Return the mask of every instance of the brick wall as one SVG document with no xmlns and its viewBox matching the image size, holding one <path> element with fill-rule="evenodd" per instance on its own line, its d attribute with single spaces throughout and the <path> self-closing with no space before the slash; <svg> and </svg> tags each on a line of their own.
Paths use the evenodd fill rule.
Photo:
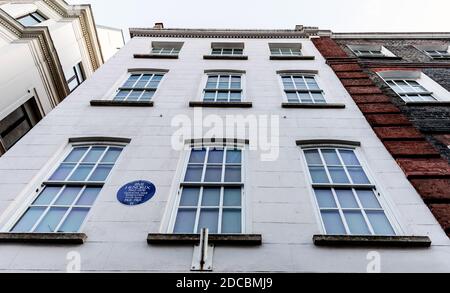
<svg viewBox="0 0 450 293">
<path fill-rule="evenodd" d="M 436 62 L 445 67 L 447 61 L 434 61 L 413 46 L 417 44 L 422 44 L 427 41 L 383 40 L 370 41 L 370 44 L 379 43 L 403 59 L 399 61 L 390 61 L 384 60 L 373 66 L 374 61 L 363 62 L 357 58 L 346 45 L 351 44 L 369 44 L 366 40 L 334 40 L 327 37 L 313 39 L 314 44 L 326 59 L 371 125 L 375 132 L 402 169 L 407 177 L 422 197 L 434 215 L 450 237 L 450 151 L 445 145 L 450 144 L 450 106 L 407 106 L 402 99 L 393 92 L 375 72 L 374 67 L 391 67 L 401 71 L 403 64 L 407 70 L 421 63 L 431 63 Z M 450 69 L 432 67 L 423 69 L 424 73 L 450 91 Z"/>
</svg>

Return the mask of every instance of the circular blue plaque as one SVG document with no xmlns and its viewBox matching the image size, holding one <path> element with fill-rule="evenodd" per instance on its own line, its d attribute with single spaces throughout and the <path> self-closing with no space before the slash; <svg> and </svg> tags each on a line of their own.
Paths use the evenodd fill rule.
<svg viewBox="0 0 450 293">
<path fill-rule="evenodd" d="M 156 188 L 154 184 L 150 182 L 141 180 L 139 181 L 135 181 L 127 184 L 120 188 L 117 194 L 118 201 L 125 205 L 132 206 L 139 205 L 144 203 L 148 201 L 154 196 L 156 192 Z"/>
</svg>

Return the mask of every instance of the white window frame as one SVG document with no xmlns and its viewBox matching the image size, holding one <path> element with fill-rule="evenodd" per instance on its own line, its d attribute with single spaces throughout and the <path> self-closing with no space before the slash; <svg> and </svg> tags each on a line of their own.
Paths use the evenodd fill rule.
<svg viewBox="0 0 450 293">
<path fill-rule="evenodd" d="M 347 234 L 338 236 L 352 235 L 349 231 L 343 212 L 336 194 L 335 189 L 340 188 L 351 189 L 359 206 L 362 207 L 360 200 L 355 194 L 355 189 L 363 189 L 372 190 L 377 198 L 382 210 L 383 210 L 396 236 L 400 236 L 405 234 L 397 219 L 392 209 L 392 205 L 386 196 L 387 193 L 383 189 L 376 181 L 362 153 L 361 148 L 342 144 L 312 144 L 299 146 L 305 171 L 305 175 L 308 183 L 310 185 L 309 192 L 312 201 L 315 208 L 315 212 L 320 228 L 321 233 L 325 235 L 335 235 L 333 234 L 327 234 L 325 224 L 321 214 L 321 209 L 314 190 L 316 188 L 330 188 L 332 191 L 334 200 L 335 200 L 341 219 Z M 326 184 L 314 184 L 312 177 L 306 158 L 305 151 L 315 149 L 336 149 L 353 150 L 360 163 L 362 168 L 371 184 L 336 184 L 332 183 Z M 365 213 L 362 213 L 368 227 L 372 235 L 363 235 L 368 237 L 380 235 L 373 233 L 373 229 Z M 350 181 L 352 179 L 347 172 L 346 167 L 344 169 Z M 324 168 L 330 178 L 327 168 Z M 322 161 L 325 162 L 323 158 L 321 154 Z"/>
<path fill-rule="evenodd" d="M 24 26 L 20 20 L 26 17 L 30 17 L 36 21 L 38 22 L 30 27 L 38 25 L 44 22 L 49 19 L 48 17 L 39 11 L 38 10 L 34 10 L 36 11 L 31 12 L 16 18 L 16 20 Z M 35 16 L 38 15 L 38 17 Z"/>
<path fill-rule="evenodd" d="M 326 91 L 325 91 L 323 86 L 320 81 L 320 79 L 318 73 L 303 72 L 299 71 L 300 72 L 278 72 L 280 85 L 283 92 L 283 96 L 284 102 L 291 104 L 306 104 L 302 102 L 298 96 L 298 92 L 309 92 L 309 93 L 312 98 L 311 94 L 315 92 L 319 93 L 319 91 L 322 95 L 325 101 L 322 103 L 316 103 L 314 99 L 310 98 L 314 101 L 311 103 L 306 103 L 309 104 L 314 104 L 325 105 L 329 103 L 327 98 Z M 299 76 L 303 76 L 303 78 L 308 77 L 313 77 L 319 88 L 319 90 L 312 90 L 286 89 L 284 85 L 283 78 L 283 77 L 287 77 L 285 76 L 292 76 L 290 77 Z M 287 93 L 289 91 L 293 91 L 297 92 L 297 97 L 299 98 L 299 102 L 295 102 L 289 101 Z M 294 85 L 295 87 L 295 82 Z"/>
<path fill-rule="evenodd" d="M 356 45 L 351 44 L 346 46 L 358 57 L 367 57 L 382 58 L 391 57 L 395 57 L 397 56 L 383 46 L 381 45 L 374 45 L 354 44 Z M 363 53 L 364 51 L 368 53 Z"/>
<path fill-rule="evenodd" d="M 400 97 L 406 102 L 437 102 L 438 100 L 434 95 L 433 93 L 429 91 L 416 80 L 414 79 L 402 79 L 398 78 L 400 79 L 389 79 L 385 80 L 386 84 Z M 397 84 L 399 81 L 407 83 L 413 89 L 413 85 L 412 87 L 409 82 L 415 82 L 419 84 L 424 90 L 422 91 L 416 91 L 406 92 L 402 90 L 402 92 L 399 92 L 392 87 L 389 83 L 390 82 L 394 83 L 397 87 L 398 88 L 400 88 Z M 421 98 L 422 100 L 420 101 L 412 100 L 411 101 L 410 96 L 416 96 Z M 433 101 L 427 100 L 424 99 L 423 96 L 429 96 L 433 98 L 434 99 Z"/>
<path fill-rule="evenodd" d="M 151 47 L 151 53 L 152 55 L 169 56 L 178 56 L 180 53 L 184 44 L 183 42 L 159 42 L 153 41 Z M 171 52 L 162 52 L 165 50 L 169 51 Z"/>
<path fill-rule="evenodd" d="M 219 102 L 227 103 L 234 102 L 243 102 L 247 100 L 246 97 L 246 83 L 245 79 L 246 73 L 242 71 L 236 71 L 230 70 L 232 71 L 209 71 L 205 72 L 201 82 L 200 98 L 199 101 L 206 102 L 216 103 Z M 239 101 L 231 101 L 231 97 L 229 94 L 228 101 L 217 101 L 217 93 L 214 101 L 205 101 L 204 97 L 205 95 L 206 90 L 214 91 L 214 89 L 207 89 L 207 84 L 210 76 L 214 76 L 212 75 L 218 75 L 216 76 L 225 75 L 229 75 L 230 77 L 235 76 L 240 76 L 241 80 L 241 100 Z M 233 90 L 235 91 L 238 89 L 215 89 L 217 90 L 228 91 L 232 92 Z"/>
<path fill-rule="evenodd" d="M 214 56 L 244 56 L 244 49 L 240 48 L 212 48 L 211 51 L 211 55 Z M 225 54 L 224 51 L 227 50 L 231 50 L 231 54 Z M 214 53 L 215 50 L 220 50 L 220 54 Z M 236 50 L 240 50 L 240 53 L 236 53 Z"/>
<path fill-rule="evenodd" d="M 26 198 L 22 201 L 20 203 L 10 218 L 2 228 L 1 231 L 7 233 L 15 233 L 11 230 L 16 226 L 27 211 L 47 186 L 61 186 L 61 189 L 50 204 L 47 206 L 47 210 L 52 207 L 59 194 L 68 186 L 83 186 L 83 190 L 87 187 L 99 187 L 102 189 L 107 185 L 109 180 L 113 173 L 116 166 L 120 164 L 125 150 L 129 143 L 114 142 L 112 141 L 93 141 L 91 142 L 74 142 L 67 145 L 57 157 L 49 161 L 52 167 L 42 171 L 42 175 L 34 181 L 35 184 L 24 192 Z M 75 147 L 97 147 L 95 146 L 118 147 L 122 148 L 122 151 L 105 180 L 101 182 L 73 181 L 67 181 L 61 182 L 49 180 L 50 178 L 63 162 Z M 81 233 L 84 229 L 99 198 L 103 190 L 102 190 L 101 190 L 82 223 L 77 233 Z M 58 228 L 62 225 L 69 214 L 70 208 L 69 208 L 57 227 Z M 35 229 L 47 212 L 44 212 L 36 222 L 32 230 Z M 82 194 L 81 190 L 74 202 L 75 203 Z M 66 232 L 47 232 L 54 234 L 63 234 Z M 95 169 L 95 166 L 87 177 L 88 179 Z M 32 234 L 36 234 L 39 232 L 26 232 Z M 70 178 L 69 174 L 66 178 Z M 99 162 L 102 161 L 100 157 Z M 75 167 L 72 172 L 76 169 Z"/>
<path fill-rule="evenodd" d="M 132 88 L 125 87 L 124 86 L 129 79 L 133 75 L 142 75 L 146 74 L 157 75 L 162 75 L 162 79 L 160 80 L 157 88 L 133 88 L 135 90 L 150 91 L 154 91 L 154 93 L 150 99 L 151 100 L 134 100 L 137 102 L 141 102 L 146 103 L 144 102 L 154 101 L 160 89 L 168 71 L 164 70 L 140 70 L 136 71 L 131 69 L 125 76 L 120 79 L 120 83 L 115 84 L 117 86 L 112 95 L 111 101 L 126 101 L 132 92 Z M 121 90 L 130 90 L 130 92 L 125 99 L 116 99 L 116 97 Z M 143 96 L 144 92 L 140 96 L 141 97 Z M 135 84 L 139 81 L 138 80 Z"/>
<path fill-rule="evenodd" d="M 192 144 L 184 153 L 185 155 L 182 161 L 181 170 L 176 188 L 174 190 L 175 194 L 167 229 L 168 233 L 172 234 L 176 234 L 174 231 L 181 199 L 183 187 L 199 187 L 200 191 L 196 213 L 196 218 L 194 226 L 194 231 L 198 227 L 201 205 L 201 201 L 202 189 L 209 186 L 221 188 L 221 192 L 218 225 L 218 231 L 220 231 L 222 222 L 223 200 L 224 188 L 229 187 L 241 187 L 241 234 L 249 233 L 249 212 L 247 208 L 252 205 L 249 204 L 250 200 L 247 193 L 248 185 L 246 172 L 247 156 L 247 149 L 245 144 L 239 143 L 213 143 L 199 144 Z M 241 182 L 234 182 L 230 183 L 224 182 L 224 169 L 222 169 L 222 183 L 188 182 L 184 182 L 187 171 L 190 158 L 191 150 L 197 148 L 218 148 L 237 148 L 241 150 Z M 202 179 L 204 178 L 206 170 L 206 166 L 202 172 Z M 205 159 L 205 164 L 207 164 L 208 157 L 206 154 Z M 228 234 L 220 234 L 224 236 Z M 221 167 L 224 168 L 225 164 Z M 193 234 L 199 234 L 194 232 Z"/>
</svg>

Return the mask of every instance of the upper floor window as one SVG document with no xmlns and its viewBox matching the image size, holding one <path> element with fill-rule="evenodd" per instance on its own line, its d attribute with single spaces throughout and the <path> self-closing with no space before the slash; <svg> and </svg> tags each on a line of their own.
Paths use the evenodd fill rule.
<svg viewBox="0 0 450 293">
<path fill-rule="evenodd" d="M 244 52 L 244 43 L 232 43 L 228 42 L 226 43 L 212 43 L 211 46 L 211 55 L 216 56 L 243 56 Z"/>
<path fill-rule="evenodd" d="M 41 191 L 14 226 L 10 232 L 31 233 L 74 233 L 79 231 L 105 182 L 123 149 L 123 146 L 107 145 L 81 145 L 79 146 L 73 146 L 70 152 L 43 185 Z"/>
<path fill-rule="evenodd" d="M 430 57 L 434 59 L 450 59 L 450 55 L 449 46 L 445 44 L 441 45 L 442 44 L 429 44 L 427 45 L 417 45 L 416 48 L 417 48 L 425 53 Z"/>
<path fill-rule="evenodd" d="M 42 13 L 35 11 L 37 12 L 34 12 L 18 18 L 16 19 L 24 26 L 32 26 L 38 24 L 47 20 L 48 19 L 41 14 Z"/>
<path fill-rule="evenodd" d="M 85 78 L 81 62 L 78 63 L 78 64 L 73 67 L 70 73 L 70 77 L 67 80 L 69 88 L 69 89 L 71 92 L 75 90 L 79 85 L 84 82 Z"/>
<path fill-rule="evenodd" d="M 183 45 L 183 43 L 177 42 L 153 42 L 152 45 L 152 49 L 151 53 L 157 55 L 175 55 L 175 56 L 179 54 Z"/>
<path fill-rule="evenodd" d="M 163 73 L 149 73 L 132 73 L 122 87 L 119 88 L 114 100 L 119 101 L 150 101 L 154 95 L 164 75 Z"/>
<path fill-rule="evenodd" d="M 371 57 L 375 58 L 380 57 L 396 57 L 395 55 L 383 46 L 379 45 L 348 45 L 348 46 L 353 52 L 353 53 L 359 57 Z"/>
<path fill-rule="evenodd" d="M 390 70 L 386 71 L 382 71 L 378 73 L 391 88 L 394 91 L 406 102 L 436 102 L 450 99 L 450 95 L 447 90 L 420 71 L 414 70 L 410 71 L 404 70 Z"/>
<path fill-rule="evenodd" d="M 200 233 L 201 229 L 208 228 L 210 233 L 215 234 L 234 234 L 243 232 L 243 199 L 244 183 L 242 171 L 243 159 L 242 149 L 235 146 L 218 147 L 212 146 L 206 146 L 191 149 L 178 194 L 176 209 L 176 214 L 173 225 L 173 233 Z"/>
<path fill-rule="evenodd" d="M 34 97 L 32 97 L 26 102 L 0 121 L 0 155 L 1 155 L 13 146 L 41 120 L 42 116 L 39 110 L 38 106 Z"/>
<path fill-rule="evenodd" d="M 297 74 L 282 74 L 281 76 L 286 96 L 289 103 L 326 103 L 324 96 L 323 90 L 321 90 L 314 76 L 313 75 Z"/>
<path fill-rule="evenodd" d="M 239 102 L 243 100 L 242 75 L 238 74 L 220 73 L 218 74 L 209 74 L 207 78 L 206 87 L 203 94 L 203 100 L 206 102 Z"/>
<path fill-rule="evenodd" d="M 272 56 L 302 56 L 302 54 L 301 50 L 302 46 L 299 42 L 299 44 L 278 43 L 277 43 L 270 43 L 269 46 L 271 53 Z"/>
<path fill-rule="evenodd" d="M 436 101 L 431 92 L 430 92 L 422 86 L 415 80 L 397 79 L 392 79 L 386 81 L 389 86 L 404 100 L 408 102 L 434 101 Z"/>
<path fill-rule="evenodd" d="M 376 188 L 372 183 L 361 164 L 356 154 L 354 149 L 337 147 L 310 147 L 303 149 L 309 171 L 315 197 L 320 213 L 324 229 L 328 235 L 394 235 L 396 234 L 382 206 L 377 194 Z"/>
</svg>

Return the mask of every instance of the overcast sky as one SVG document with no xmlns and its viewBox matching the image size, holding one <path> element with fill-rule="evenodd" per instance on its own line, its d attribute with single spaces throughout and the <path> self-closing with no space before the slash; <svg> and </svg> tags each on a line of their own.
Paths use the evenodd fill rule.
<svg viewBox="0 0 450 293">
<path fill-rule="evenodd" d="M 179 27 L 188 28 L 284 28 L 293 29 L 296 24 L 302 24 L 306 26 L 317 26 L 322 29 L 330 29 L 336 32 L 402 31 L 415 32 L 425 31 L 432 32 L 450 32 L 450 0 L 300 0 L 65 0 L 71 4 L 86 3 L 92 4 L 96 23 L 126 29 L 130 27 L 152 27 L 155 22 L 162 22 L 169 28 Z"/>
</svg>

